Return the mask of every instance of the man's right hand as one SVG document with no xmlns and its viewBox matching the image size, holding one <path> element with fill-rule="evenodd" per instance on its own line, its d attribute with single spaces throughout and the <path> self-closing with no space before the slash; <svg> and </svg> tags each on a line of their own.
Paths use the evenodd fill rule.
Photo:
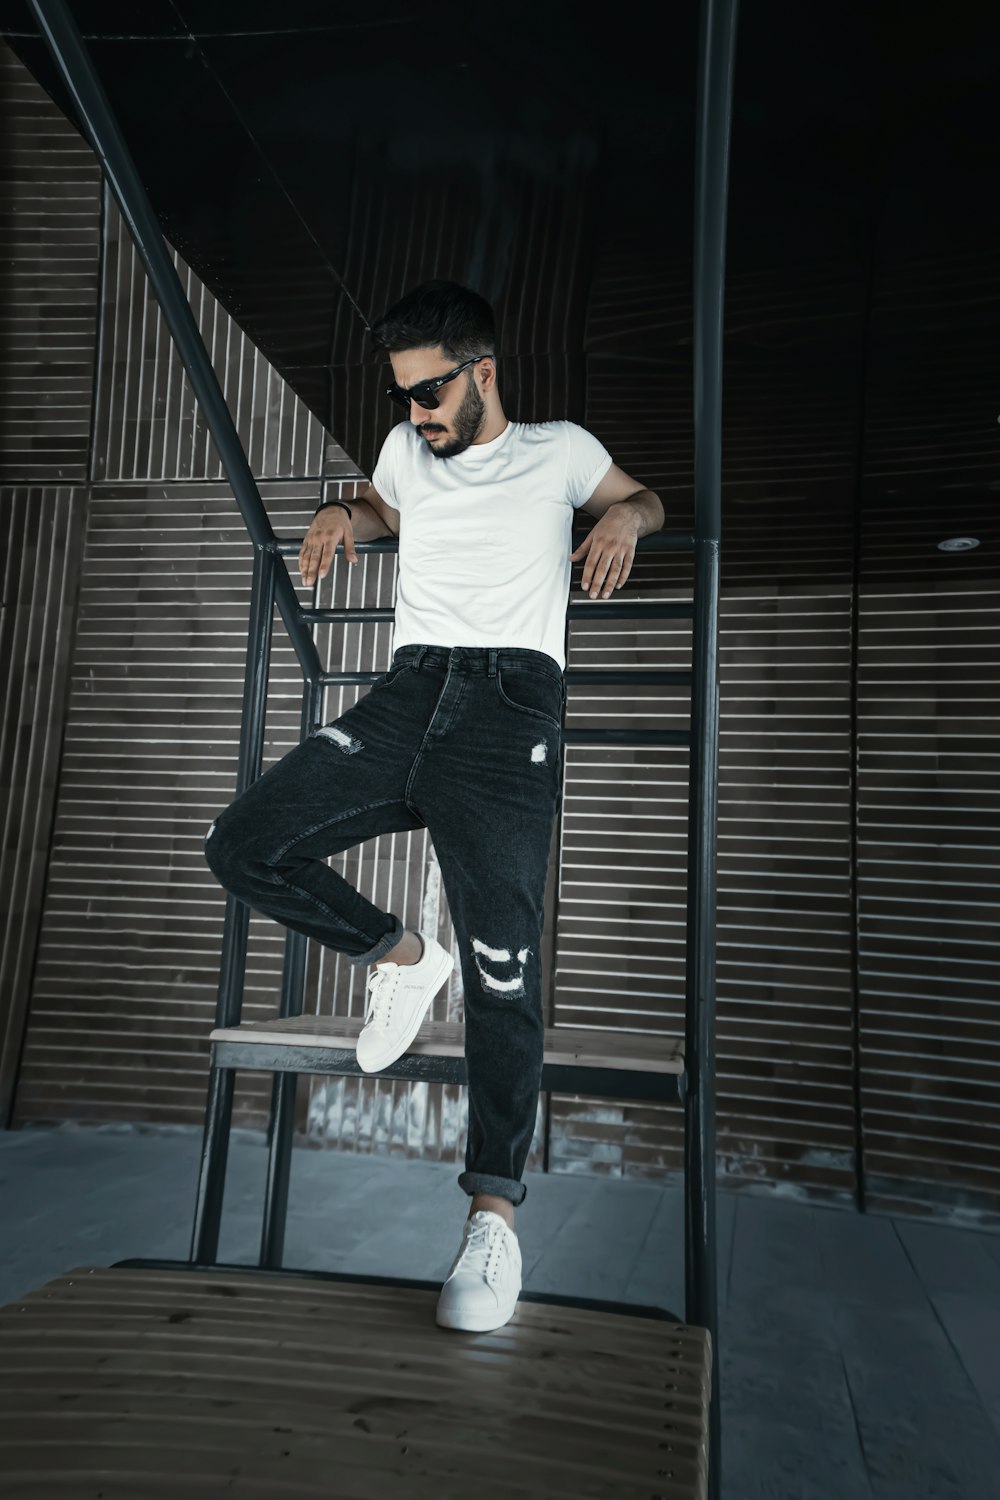
<svg viewBox="0 0 1000 1500">
<path fill-rule="evenodd" d="M 298 559 L 303 584 L 309 586 L 326 576 L 331 567 L 337 546 L 342 543 L 348 562 L 355 566 L 358 560 L 351 521 L 346 511 L 339 506 L 330 505 L 319 511 L 314 518 L 306 534 Z"/>
</svg>

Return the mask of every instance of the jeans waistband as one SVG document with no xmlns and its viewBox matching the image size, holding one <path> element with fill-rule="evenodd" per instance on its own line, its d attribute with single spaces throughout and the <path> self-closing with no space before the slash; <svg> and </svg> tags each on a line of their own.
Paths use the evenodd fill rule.
<svg viewBox="0 0 1000 1500">
<path fill-rule="evenodd" d="M 554 659 L 545 652 L 525 648 L 449 647 L 415 643 L 400 647 L 393 654 L 393 665 L 404 660 L 419 670 L 422 665 L 437 668 L 461 670 L 470 674 L 495 676 L 499 667 L 529 666 L 546 673 L 562 684 L 565 675 Z"/>
</svg>

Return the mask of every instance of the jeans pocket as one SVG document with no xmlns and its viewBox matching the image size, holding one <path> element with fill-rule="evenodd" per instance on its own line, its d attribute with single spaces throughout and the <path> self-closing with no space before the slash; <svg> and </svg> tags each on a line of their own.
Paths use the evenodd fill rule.
<svg viewBox="0 0 1000 1500">
<path fill-rule="evenodd" d="M 390 666 L 387 672 L 373 682 L 370 686 L 370 691 L 380 688 L 391 686 L 403 672 L 413 671 L 413 664 L 409 661 L 403 661 Z"/>
<path fill-rule="evenodd" d="M 564 703 L 562 682 L 547 672 L 525 666 L 498 665 L 495 679 L 497 694 L 506 706 L 520 713 L 542 719 L 556 728 L 561 728 Z"/>
</svg>

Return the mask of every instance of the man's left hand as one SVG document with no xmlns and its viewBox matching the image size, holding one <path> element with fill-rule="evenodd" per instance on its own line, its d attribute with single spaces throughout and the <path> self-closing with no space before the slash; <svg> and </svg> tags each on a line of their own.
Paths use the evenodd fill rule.
<svg viewBox="0 0 1000 1500">
<path fill-rule="evenodd" d="M 615 588 L 620 589 L 629 576 L 636 549 L 639 526 L 634 513 L 615 505 L 601 516 L 576 550 L 570 554 L 571 563 L 586 558 L 581 585 L 584 592 L 589 590 L 592 598 L 601 593 L 601 598 L 607 598 Z"/>
</svg>

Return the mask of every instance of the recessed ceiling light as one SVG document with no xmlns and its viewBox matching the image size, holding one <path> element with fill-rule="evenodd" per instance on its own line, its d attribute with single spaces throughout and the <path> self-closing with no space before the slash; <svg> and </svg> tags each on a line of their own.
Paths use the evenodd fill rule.
<svg viewBox="0 0 1000 1500">
<path fill-rule="evenodd" d="M 980 545 L 979 539 L 968 537 L 954 537 L 942 541 L 938 544 L 938 549 L 947 552 L 959 552 L 974 549 Z"/>
</svg>

